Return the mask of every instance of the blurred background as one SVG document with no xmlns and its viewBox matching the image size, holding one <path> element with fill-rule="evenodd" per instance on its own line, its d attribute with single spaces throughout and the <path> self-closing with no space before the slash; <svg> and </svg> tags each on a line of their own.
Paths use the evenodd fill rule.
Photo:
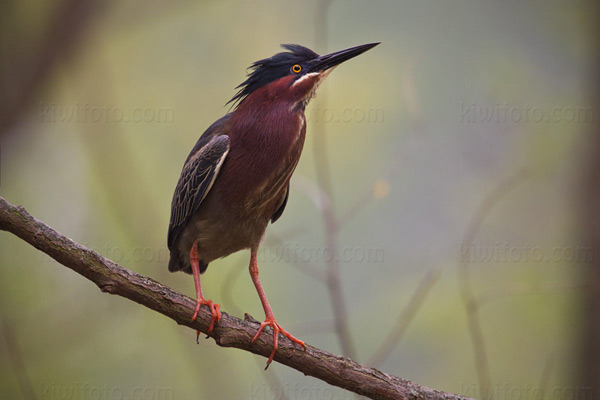
<svg viewBox="0 0 600 400">
<path fill-rule="evenodd" d="M 284 216 L 268 229 L 259 262 L 263 284 L 280 324 L 307 343 L 434 388 L 480 398 L 509 399 L 590 399 L 600 378 L 598 267 L 598 195 L 600 147 L 596 127 L 599 114 L 595 94 L 597 10 L 585 1 L 350 1 L 256 2 L 251 1 L 5 1 L 1 18 L 0 195 L 76 241 L 133 270 L 193 297 L 192 276 L 168 273 L 166 239 L 172 193 L 187 154 L 206 127 L 228 111 L 227 103 L 251 62 L 277 53 L 281 43 L 300 43 L 322 54 L 377 40 L 383 44 L 335 70 L 307 109 L 308 130 L 304 153 L 292 181 L 291 196 Z M 239 350 L 219 348 L 211 339 L 195 343 L 195 332 L 130 301 L 101 293 L 95 285 L 4 231 L 0 235 L 0 390 L 3 398 L 108 399 L 350 399 L 356 396 L 278 364 L 263 372 L 265 359 Z M 242 318 L 245 311 L 261 321 L 264 314 L 247 270 L 249 252 L 240 252 L 211 264 L 203 278 L 204 292 L 227 312 Z"/>
</svg>

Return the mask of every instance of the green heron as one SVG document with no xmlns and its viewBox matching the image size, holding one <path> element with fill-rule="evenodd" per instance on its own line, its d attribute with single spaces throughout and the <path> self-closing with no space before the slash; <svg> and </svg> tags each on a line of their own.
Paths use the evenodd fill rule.
<svg viewBox="0 0 600 400">
<path fill-rule="evenodd" d="M 238 91 L 230 101 L 235 106 L 234 110 L 212 124 L 201 136 L 186 159 L 173 196 L 168 236 L 168 247 L 170 251 L 169 270 L 193 273 L 197 301 L 192 320 L 196 319 L 201 306 L 206 305 L 210 308 L 212 316 L 208 331 L 209 335 L 221 316 L 220 305 L 204 298 L 199 278 L 210 262 L 243 249 L 251 249 L 249 271 L 261 301 L 266 316 L 252 341 L 256 340 L 267 325 L 273 329 L 274 345 L 266 366 L 271 363 L 278 346 L 278 334 L 281 333 L 292 341 L 305 347 L 304 343 L 283 329 L 276 320 L 259 279 L 257 261 L 257 251 L 268 224 L 279 219 L 285 208 L 289 194 L 289 180 L 299 160 L 305 139 L 306 125 L 304 110 L 321 82 L 337 65 L 370 49 L 380 43 L 369 43 L 322 56 L 301 45 L 282 45 L 287 51 L 253 63 L 246 80 L 237 87 Z"/>
</svg>

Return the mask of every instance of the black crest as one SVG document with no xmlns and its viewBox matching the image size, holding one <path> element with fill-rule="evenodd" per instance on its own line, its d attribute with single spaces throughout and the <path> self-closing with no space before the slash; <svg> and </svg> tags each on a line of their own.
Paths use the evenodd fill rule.
<svg viewBox="0 0 600 400">
<path fill-rule="evenodd" d="M 239 105 L 249 94 L 262 87 L 287 75 L 292 74 L 290 68 L 297 63 L 304 67 L 305 63 L 320 56 L 313 51 L 300 45 L 294 44 L 284 44 L 280 46 L 290 51 L 286 52 L 281 52 L 269 58 L 260 60 L 255 62 L 248 68 L 250 71 L 247 75 L 247 79 L 235 88 L 240 90 L 236 94 L 227 104 L 231 103 Z"/>
</svg>

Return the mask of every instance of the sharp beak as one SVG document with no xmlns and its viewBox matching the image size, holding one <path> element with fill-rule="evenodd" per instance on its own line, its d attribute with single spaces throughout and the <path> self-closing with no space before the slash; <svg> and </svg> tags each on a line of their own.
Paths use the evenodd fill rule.
<svg viewBox="0 0 600 400">
<path fill-rule="evenodd" d="M 357 46 L 325 55 L 320 56 L 311 62 L 311 72 L 324 72 L 331 69 L 340 64 L 363 53 L 368 50 L 380 44 L 380 42 L 376 42 Z"/>
</svg>

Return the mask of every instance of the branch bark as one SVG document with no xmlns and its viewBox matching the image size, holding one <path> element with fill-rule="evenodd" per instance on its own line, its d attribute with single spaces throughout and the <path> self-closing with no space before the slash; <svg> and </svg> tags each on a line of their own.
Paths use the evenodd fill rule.
<svg viewBox="0 0 600 400">
<path fill-rule="evenodd" d="M 208 307 L 202 307 L 197 320 L 193 322 L 189 320 L 194 311 L 195 301 L 151 279 L 128 270 L 66 237 L 32 216 L 22 207 L 12 205 L 0 196 L 0 229 L 12 233 L 62 264 L 95 283 L 102 291 L 124 297 L 145 306 L 170 318 L 179 324 L 206 333 L 211 316 Z M 358 363 L 348 358 L 326 352 L 308 345 L 305 351 L 281 335 L 279 348 L 274 359 L 283 364 L 328 383 L 373 399 L 457 400 L 465 397 L 432 389 L 382 372 Z M 242 320 L 223 312 L 222 318 L 214 329 L 212 337 L 219 346 L 237 348 L 268 357 L 272 348 L 272 333 L 264 332 L 253 345 L 250 341 L 260 324 L 248 316 Z"/>
</svg>

